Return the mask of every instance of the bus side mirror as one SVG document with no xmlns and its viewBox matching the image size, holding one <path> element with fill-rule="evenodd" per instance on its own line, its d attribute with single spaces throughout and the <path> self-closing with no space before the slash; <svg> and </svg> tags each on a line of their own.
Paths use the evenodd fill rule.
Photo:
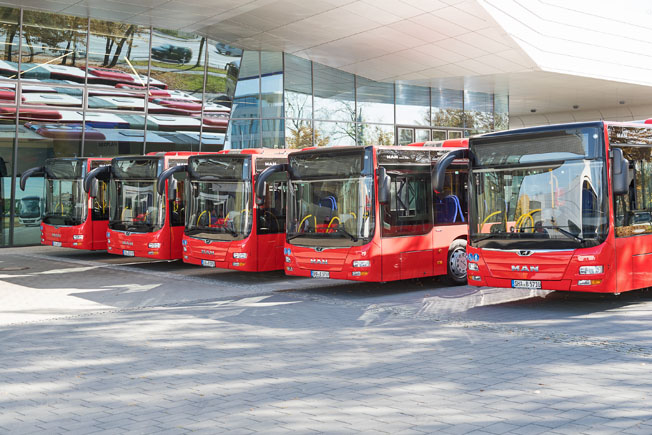
<svg viewBox="0 0 652 435">
<path fill-rule="evenodd" d="M 622 149 L 618 148 L 614 148 L 611 150 L 612 158 L 612 187 L 614 195 L 623 195 L 629 192 L 630 177 L 629 176 L 629 161 L 624 157 Z"/>
<path fill-rule="evenodd" d="M 91 182 L 90 190 L 89 195 L 90 197 L 95 198 L 98 196 L 99 192 L 99 181 L 96 177 Z"/>
<path fill-rule="evenodd" d="M 387 172 L 385 167 L 379 167 L 376 172 L 378 181 L 378 200 L 379 204 L 385 204 L 389 203 L 390 199 L 390 178 Z"/>
<path fill-rule="evenodd" d="M 170 177 L 168 180 L 168 190 L 167 192 L 169 201 L 175 201 L 177 198 L 177 194 L 178 182 L 174 177 Z"/>
</svg>

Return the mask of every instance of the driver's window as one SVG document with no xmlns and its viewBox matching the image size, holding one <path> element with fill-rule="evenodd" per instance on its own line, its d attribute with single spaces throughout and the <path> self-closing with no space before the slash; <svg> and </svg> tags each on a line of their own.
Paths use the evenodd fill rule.
<svg viewBox="0 0 652 435">
<path fill-rule="evenodd" d="M 272 234 L 285 232 L 286 210 L 287 184 L 287 177 L 285 172 L 281 172 L 274 174 L 267 179 L 265 189 L 265 201 L 263 205 L 258 206 L 257 213 L 257 230 L 258 234 Z"/>
</svg>

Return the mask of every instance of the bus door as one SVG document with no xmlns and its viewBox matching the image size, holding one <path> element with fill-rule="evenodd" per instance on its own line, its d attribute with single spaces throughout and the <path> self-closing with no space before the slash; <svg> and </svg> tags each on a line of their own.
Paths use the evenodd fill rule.
<svg viewBox="0 0 652 435">
<path fill-rule="evenodd" d="M 265 182 L 265 202 L 256 208 L 256 225 L 258 256 L 258 270 L 273 270 L 283 268 L 284 257 L 283 252 L 285 240 L 286 207 L 287 189 L 287 176 L 286 172 L 278 172 L 269 177 Z"/>
<path fill-rule="evenodd" d="M 382 223 L 381 232 L 382 268 L 383 280 L 409 279 L 433 275 L 433 260 L 432 237 L 431 233 L 433 228 L 430 168 L 425 166 L 387 166 L 387 173 L 390 178 L 390 194 L 389 203 L 381 206 L 381 214 L 380 219 Z"/>
<path fill-rule="evenodd" d="M 615 226 L 617 279 L 617 292 L 652 286 L 652 147 L 622 147 L 624 157 L 630 161 L 630 172 L 633 176 L 628 194 L 615 196 Z"/>
</svg>

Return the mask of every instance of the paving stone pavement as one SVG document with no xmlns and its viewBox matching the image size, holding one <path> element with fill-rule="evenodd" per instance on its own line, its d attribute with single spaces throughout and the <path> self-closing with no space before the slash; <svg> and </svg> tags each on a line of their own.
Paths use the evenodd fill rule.
<svg viewBox="0 0 652 435">
<path fill-rule="evenodd" d="M 289 280 L 278 274 L 259 275 L 254 279 L 173 264 L 127 264 L 105 255 L 85 255 L 34 248 L 0 252 L 0 433 L 25 433 L 303 433 L 480 434 L 597 433 L 652 434 L 652 342 L 652 292 L 644 291 L 615 296 L 581 295 L 443 286 L 435 280 L 376 285 L 308 280 Z"/>
</svg>

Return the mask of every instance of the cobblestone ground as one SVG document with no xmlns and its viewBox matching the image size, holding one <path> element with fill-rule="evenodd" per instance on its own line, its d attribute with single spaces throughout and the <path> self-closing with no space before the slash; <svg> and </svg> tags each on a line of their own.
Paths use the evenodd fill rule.
<svg viewBox="0 0 652 435">
<path fill-rule="evenodd" d="M 126 264 L 126 260 L 104 254 L 81 254 L 33 248 L 0 252 L 0 431 L 10 433 L 187 433 L 191 432 L 268 433 L 471 433 L 476 434 L 601 433 L 652 434 L 652 335 L 652 291 L 610 296 L 444 287 L 434 279 L 382 285 L 290 279 L 274 273 L 245 276 L 186 266 L 176 263 Z"/>
</svg>

